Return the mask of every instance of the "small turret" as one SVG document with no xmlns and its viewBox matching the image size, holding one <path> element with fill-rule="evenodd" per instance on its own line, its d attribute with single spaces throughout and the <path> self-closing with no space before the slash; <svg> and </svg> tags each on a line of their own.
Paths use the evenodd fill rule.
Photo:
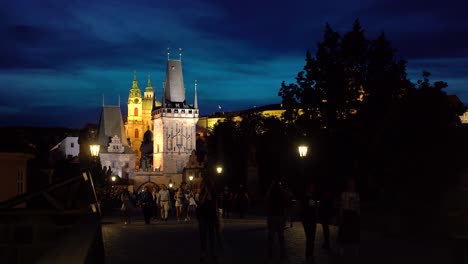
<svg viewBox="0 0 468 264">
<path fill-rule="evenodd" d="M 147 86 L 144 93 L 144 98 L 153 98 L 154 94 L 154 91 L 152 86 L 151 85 L 150 75 L 148 73 L 148 81 Z"/>
</svg>

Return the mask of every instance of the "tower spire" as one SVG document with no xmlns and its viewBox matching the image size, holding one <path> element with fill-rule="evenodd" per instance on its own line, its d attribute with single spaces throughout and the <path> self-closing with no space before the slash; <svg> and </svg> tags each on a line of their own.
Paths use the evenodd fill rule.
<svg viewBox="0 0 468 264">
<path fill-rule="evenodd" d="M 169 61 L 170 59 L 170 49 L 168 46 L 167 51 L 167 55 Z"/>
<path fill-rule="evenodd" d="M 182 48 L 179 48 L 179 58 L 181 61 L 182 55 Z"/>
<path fill-rule="evenodd" d="M 148 82 L 147 86 L 150 87 L 151 87 L 151 82 L 150 78 L 151 78 L 150 74 L 148 74 Z"/>
<path fill-rule="evenodd" d="M 166 106 L 166 102 L 164 101 L 166 101 L 165 88 L 165 82 L 163 82 L 162 89 L 162 107 L 164 108 Z"/>
<path fill-rule="evenodd" d="M 195 80 L 195 83 L 194 87 L 195 85 L 194 98 L 194 108 L 197 109 L 198 109 L 198 105 L 197 92 L 197 80 Z"/>
<path fill-rule="evenodd" d="M 104 94 L 102 94 L 102 104 L 103 108 L 105 105 L 104 98 Z"/>
<path fill-rule="evenodd" d="M 134 75 L 132 89 L 139 89 L 138 84 L 137 78 L 136 75 L 136 70 L 134 70 Z"/>
</svg>

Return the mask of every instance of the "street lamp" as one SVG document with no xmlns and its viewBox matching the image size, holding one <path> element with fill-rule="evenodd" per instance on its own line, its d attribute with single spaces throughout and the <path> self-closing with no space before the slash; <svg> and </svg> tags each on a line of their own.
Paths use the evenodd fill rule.
<svg viewBox="0 0 468 264">
<path fill-rule="evenodd" d="M 195 176 L 191 175 L 189 177 L 190 184 L 189 188 L 190 186 L 190 190 L 192 190 L 192 184 L 194 177 Z"/>
<path fill-rule="evenodd" d="M 301 176 L 301 180 L 305 182 L 304 183 L 306 182 L 305 177 L 305 166 L 304 164 L 305 160 L 306 155 L 307 157 L 308 149 L 308 145 L 304 144 L 302 144 L 298 146 L 298 151 L 301 161 L 300 160 L 301 166 L 301 172 L 300 170 Z"/>
<path fill-rule="evenodd" d="M 92 172 L 90 174 L 90 181 L 94 196 L 95 200 L 97 204 L 97 210 L 101 215 L 101 210 L 99 202 L 97 196 L 94 184 L 94 179 L 93 181 L 92 174 L 97 170 L 92 170 Z M 95 160 L 96 162 L 98 155 L 99 157 L 100 145 L 96 144 L 95 144 L 91 144 L 90 147 L 90 152 L 94 162 Z M 96 206 L 95 204 L 91 204 L 91 207 L 94 213 L 96 210 Z M 93 164 L 93 167 L 95 167 L 95 164 Z"/>
<path fill-rule="evenodd" d="M 99 156 L 100 146 L 101 145 L 93 144 L 89 146 L 91 147 L 90 148 L 91 156 L 95 159 Z"/>
<path fill-rule="evenodd" d="M 115 182 L 116 180 L 116 176 L 112 176 L 111 178 L 112 182 Z"/>
<path fill-rule="evenodd" d="M 218 174 L 221 174 L 223 170 L 223 167 L 221 166 L 217 166 L 216 170 Z"/>
<path fill-rule="evenodd" d="M 305 158 L 307 155 L 308 150 L 308 146 L 306 145 L 299 145 L 298 148 L 299 155 L 301 158 Z"/>
<path fill-rule="evenodd" d="M 172 188 L 173 186 L 172 180 L 170 180 L 168 186 L 169 184 L 169 188 Z"/>
</svg>

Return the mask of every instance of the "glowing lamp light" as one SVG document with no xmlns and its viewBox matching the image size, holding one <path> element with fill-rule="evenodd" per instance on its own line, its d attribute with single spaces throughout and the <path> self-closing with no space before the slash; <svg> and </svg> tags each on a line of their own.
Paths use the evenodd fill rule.
<svg viewBox="0 0 468 264">
<path fill-rule="evenodd" d="M 90 145 L 90 150 L 92 158 L 93 157 L 97 157 L 99 154 L 100 149 L 100 145 Z"/>
<path fill-rule="evenodd" d="M 216 170 L 218 174 L 221 174 L 223 170 L 224 169 L 220 166 L 217 166 Z"/>
<path fill-rule="evenodd" d="M 299 147 L 298 145 L 299 156 L 302 158 L 306 157 L 308 150 L 308 146 L 306 145 L 300 145 Z"/>
<path fill-rule="evenodd" d="M 191 175 L 189 177 L 190 182 L 191 181 L 192 181 L 194 177 Z"/>
<path fill-rule="evenodd" d="M 172 188 L 173 187 L 173 183 L 171 181 L 169 184 L 169 188 Z"/>
<path fill-rule="evenodd" d="M 112 176 L 111 178 L 112 182 L 115 182 L 116 180 L 116 176 Z"/>
</svg>

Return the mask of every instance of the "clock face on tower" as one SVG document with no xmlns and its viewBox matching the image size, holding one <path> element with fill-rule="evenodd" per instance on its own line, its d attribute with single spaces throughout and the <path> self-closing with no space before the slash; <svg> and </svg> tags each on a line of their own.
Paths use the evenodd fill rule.
<svg viewBox="0 0 468 264">
<path fill-rule="evenodd" d="M 139 100 L 138 99 L 134 99 L 134 103 L 138 103 Z"/>
</svg>

